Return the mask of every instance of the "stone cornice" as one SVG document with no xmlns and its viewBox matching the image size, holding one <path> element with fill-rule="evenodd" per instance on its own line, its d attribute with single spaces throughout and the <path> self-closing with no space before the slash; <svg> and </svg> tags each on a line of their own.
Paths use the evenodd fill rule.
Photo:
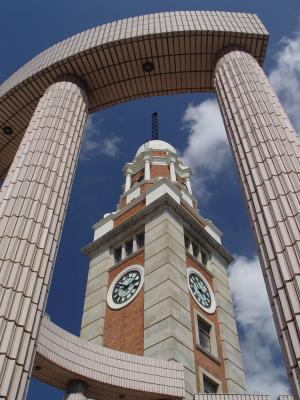
<svg viewBox="0 0 300 400">
<path fill-rule="evenodd" d="M 108 244 L 118 236 L 124 234 L 131 228 L 138 225 L 148 217 L 155 212 L 169 209 L 176 215 L 177 215 L 187 224 L 189 224 L 189 228 L 193 231 L 194 235 L 199 237 L 215 250 L 220 255 L 229 263 L 234 259 L 227 250 L 210 235 L 201 224 L 201 221 L 197 213 L 192 208 L 189 212 L 186 210 L 179 204 L 168 194 L 166 193 L 152 203 L 136 213 L 121 224 L 115 227 L 100 238 L 84 247 L 81 251 L 90 258 L 100 247 Z"/>
</svg>

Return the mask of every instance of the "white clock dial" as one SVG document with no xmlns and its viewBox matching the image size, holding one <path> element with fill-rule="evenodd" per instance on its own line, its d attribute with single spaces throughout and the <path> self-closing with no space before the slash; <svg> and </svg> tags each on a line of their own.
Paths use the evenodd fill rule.
<svg viewBox="0 0 300 400">
<path fill-rule="evenodd" d="M 209 284 L 202 274 L 201 274 L 194 268 L 191 267 L 187 269 L 187 273 L 188 283 L 189 289 L 193 297 L 199 306 L 208 313 L 214 313 L 216 308 L 216 303 L 215 299 L 214 294 Z"/>
<path fill-rule="evenodd" d="M 111 284 L 107 296 L 107 302 L 110 308 L 115 309 L 119 309 L 124 307 L 132 301 L 137 296 L 143 285 L 144 279 L 144 270 L 142 266 L 138 265 L 133 265 L 128 267 L 118 274 Z"/>
</svg>

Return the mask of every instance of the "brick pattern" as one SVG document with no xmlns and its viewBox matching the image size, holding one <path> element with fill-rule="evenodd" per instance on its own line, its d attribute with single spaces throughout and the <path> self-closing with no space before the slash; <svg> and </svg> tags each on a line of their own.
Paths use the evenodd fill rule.
<svg viewBox="0 0 300 400">
<path fill-rule="evenodd" d="M 165 157 L 167 154 L 167 152 L 163 151 L 152 151 L 152 153 L 151 153 L 153 157 Z"/>
<path fill-rule="evenodd" d="M 169 167 L 168 165 L 151 165 L 151 179 L 154 179 L 158 177 L 163 177 L 170 178 L 170 174 Z"/>
<path fill-rule="evenodd" d="M 33 359 L 35 344 L 46 298 L 71 187 L 84 125 L 87 114 L 87 102 L 84 92 L 73 82 L 58 82 L 49 87 L 40 101 L 27 129 L 2 189 L 2 200 L 0 208 L 0 254 L 1 298 L 0 319 L 2 342 L 1 340 L 0 373 L 0 397 L 6 399 L 23 399 Z"/>
<path fill-rule="evenodd" d="M 103 343 L 104 346 L 117 350 L 133 354 L 144 355 L 144 290 L 142 288 L 137 297 L 133 301 L 123 308 L 118 310 L 110 309 L 106 303 L 105 320 Z M 109 287 L 116 276 L 127 267 L 134 264 L 144 265 L 144 253 L 143 251 L 119 265 L 109 273 Z"/>
<path fill-rule="evenodd" d="M 119 216 L 114 219 L 114 227 L 115 227 L 121 224 L 127 220 L 132 216 L 145 207 L 145 199 L 142 200 L 133 206 L 131 207 L 126 211 L 125 211 Z"/>
<path fill-rule="evenodd" d="M 36 106 L 47 87 L 63 74 L 75 74 L 85 80 L 89 89 L 89 107 L 92 112 L 129 100 L 136 99 L 146 96 L 187 92 L 213 91 L 213 71 L 215 55 L 226 46 L 241 45 L 262 63 L 267 46 L 268 34 L 263 25 L 255 14 L 203 11 L 179 11 L 152 14 L 115 21 L 75 35 L 49 48 L 32 59 L 0 86 L 0 126 L 10 125 L 13 129 L 12 137 L 0 133 L 0 178 L 5 176 Z M 143 70 L 143 64 L 149 58 L 154 64 L 154 72 L 148 73 Z"/>
<path fill-rule="evenodd" d="M 270 396 L 269 395 L 251 394 L 203 394 L 197 393 L 199 394 L 195 394 L 195 396 L 194 400 L 272 400 Z"/>
<path fill-rule="evenodd" d="M 200 377 L 198 372 L 200 367 L 208 371 L 219 380 L 222 384 L 223 393 L 227 393 L 227 386 L 224 362 L 223 361 L 223 356 L 221 339 L 220 334 L 218 317 L 216 312 L 212 314 L 208 314 L 203 311 L 195 301 L 190 293 L 190 306 L 192 318 L 193 341 L 194 345 L 195 359 L 195 365 L 197 385 L 197 389 L 200 393 L 201 389 L 200 386 Z M 196 343 L 196 335 L 198 335 L 198 328 L 195 324 L 194 314 L 194 310 L 196 310 L 207 319 L 214 325 L 216 337 L 218 356 L 218 362 L 214 360 L 204 353 L 197 349 Z M 192 257 L 187 254 L 187 266 L 193 267 L 199 271 L 206 279 L 210 285 L 214 290 L 213 280 L 210 274 L 209 274 L 202 268 L 198 264 Z"/>
<path fill-rule="evenodd" d="M 120 395 L 126 394 L 126 398 L 131 399 L 143 398 L 151 400 L 165 398 L 180 399 L 184 398 L 184 374 L 182 365 L 176 362 L 153 359 L 116 351 L 79 338 L 65 331 L 47 319 L 43 319 L 39 339 L 33 372 L 33 376 L 48 384 L 60 389 L 65 390 L 71 380 L 80 380 L 86 383 L 87 387 L 84 394 L 87 398 L 103 400 L 118 400 Z"/>
<path fill-rule="evenodd" d="M 278 395 L 278 400 L 294 400 L 294 397 L 291 395 L 280 395 L 279 397 Z"/>
<path fill-rule="evenodd" d="M 239 50 L 234 50 L 221 57 L 216 67 L 215 85 L 226 129 L 240 175 L 246 203 L 258 248 L 258 252 L 279 337 L 285 355 L 288 374 L 291 379 L 294 396 L 300 396 L 300 373 L 299 369 L 300 351 L 300 318 L 299 288 L 300 258 L 299 198 L 300 188 L 299 178 L 300 164 L 300 142 L 261 67 L 251 55 Z"/>
</svg>

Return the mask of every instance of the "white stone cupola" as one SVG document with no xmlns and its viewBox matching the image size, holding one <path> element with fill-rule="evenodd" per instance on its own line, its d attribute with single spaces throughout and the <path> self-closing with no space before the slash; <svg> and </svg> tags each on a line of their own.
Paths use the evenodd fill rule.
<svg viewBox="0 0 300 400">
<path fill-rule="evenodd" d="M 165 182 L 166 184 L 171 185 L 173 190 L 175 189 L 179 194 L 190 206 L 195 207 L 196 202 L 192 195 L 191 180 L 191 169 L 183 166 L 175 148 L 167 142 L 160 140 L 149 140 L 139 147 L 132 162 L 126 164 L 123 169 L 125 177 L 124 189 L 120 203 L 121 207 L 129 203 L 134 199 L 138 197 L 153 184 L 161 183 Z"/>
</svg>

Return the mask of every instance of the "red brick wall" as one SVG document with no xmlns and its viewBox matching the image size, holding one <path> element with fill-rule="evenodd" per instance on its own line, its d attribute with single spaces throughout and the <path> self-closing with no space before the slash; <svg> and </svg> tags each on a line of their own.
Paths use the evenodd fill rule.
<svg viewBox="0 0 300 400">
<path fill-rule="evenodd" d="M 118 226 L 130 217 L 135 214 L 139 211 L 145 207 L 145 199 L 138 203 L 127 211 L 122 214 L 114 220 L 114 227 Z"/>
<path fill-rule="evenodd" d="M 117 310 L 113 310 L 106 306 L 105 317 L 105 322 L 103 338 L 103 345 L 113 349 L 134 354 L 143 355 L 144 351 L 144 288 L 142 288 L 136 298 L 126 306 L 124 308 Z M 109 286 L 115 277 L 128 266 L 136 264 L 144 265 L 144 253 L 142 250 L 140 253 L 120 265 L 109 274 Z"/>
<path fill-rule="evenodd" d="M 157 157 L 164 157 L 166 156 L 166 152 L 162 151 L 153 151 L 151 152 L 152 156 Z"/>
<path fill-rule="evenodd" d="M 157 177 L 165 177 L 170 178 L 170 176 L 169 167 L 166 165 L 152 165 L 151 168 L 151 179 L 153 179 Z"/>
<path fill-rule="evenodd" d="M 202 367 L 222 382 L 222 388 L 224 393 L 228 392 L 227 391 L 227 387 L 225 369 L 221 344 L 220 335 L 219 323 L 218 321 L 217 312 L 210 314 L 204 312 L 198 305 L 194 299 L 190 293 L 190 303 L 192 322 L 193 340 L 194 344 L 195 364 L 197 387 L 198 391 L 201 390 L 200 386 L 200 382 L 199 367 Z M 213 360 L 208 356 L 199 350 L 196 345 L 196 335 L 198 335 L 197 328 L 195 325 L 194 314 L 194 308 L 206 317 L 210 322 L 214 324 L 217 344 L 218 356 L 220 363 Z M 187 267 L 193 267 L 199 271 L 203 275 L 213 289 L 213 282 L 212 278 L 203 268 L 199 267 L 198 263 L 191 257 L 187 253 Z"/>
</svg>

